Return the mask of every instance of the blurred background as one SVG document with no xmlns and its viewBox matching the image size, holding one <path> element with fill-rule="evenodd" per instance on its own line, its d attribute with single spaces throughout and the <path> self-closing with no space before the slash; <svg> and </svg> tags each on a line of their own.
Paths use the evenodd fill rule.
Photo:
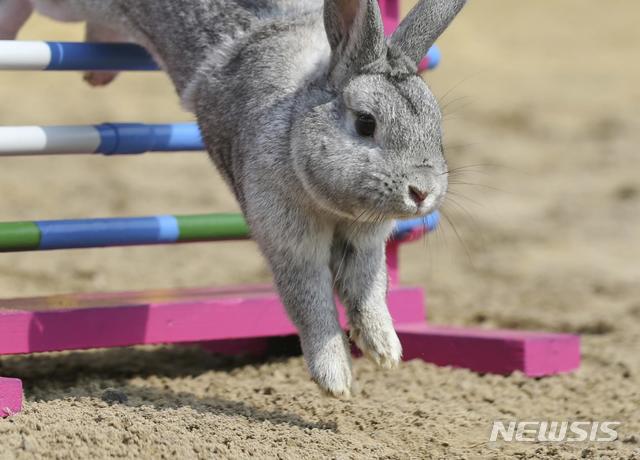
<svg viewBox="0 0 640 460">
<path fill-rule="evenodd" d="M 583 322 L 585 303 L 608 307 L 595 313 L 602 322 L 619 306 L 609 298 L 635 289 L 640 273 L 640 209 L 639 158 L 640 96 L 639 32 L 635 23 L 640 13 L 638 2 L 616 1 L 610 4 L 583 0 L 511 2 L 507 0 L 472 1 L 439 42 L 444 57 L 439 69 L 424 75 L 443 105 L 447 153 L 452 168 L 464 167 L 452 180 L 452 193 L 445 210 L 456 230 L 445 219 L 438 233 L 404 250 L 403 280 L 426 286 L 431 294 L 431 314 L 433 318 L 456 322 L 482 321 L 494 309 L 501 322 L 536 321 L 542 309 L 552 311 L 558 321 Z M 204 153 L 185 153 L 106 158 L 85 156 L 3 159 L 0 168 L 0 220 L 40 219 L 227 211 L 238 210 L 233 198 Z M 85 290 L 111 290 L 266 281 L 270 275 L 252 243 L 228 243 L 1 255 L 0 260 L 0 287 L 3 297 Z M 159 72 L 122 73 L 112 85 L 98 89 L 88 87 L 77 72 L 0 72 L 0 124 L 88 124 L 109 121 L 169 122 L 193 119 L 182 110 L 166 76 Z M 20 34 L 19 39 L 82 40 L 83 25 L 58 23 L 35 15 Z M 402 5 L 404 12 L 413 4 L 407 0 Z"/>
<path fill-rule="evenodd" d="M 527 0 L 473 0 L 438 43 L 444 55 L 440 67 L 424 76 L 444 105 L 447 156 L 452 168 L 463 167 L 453 179 L 450 198 L 444 210 L 456 229 L 445 220 L 437 233 L 402 249 L 401 274 L 403 282 L 423 286 L 427 289 L 429 318 L 432 322 L 492 327 L 541 329 L 583 334 L 584 365 L 577 377 L 549 384 L 559 399 L 529 400 L 530 407 L 560 407 L 558 414 L 570 417 L 619 417 L 630 432 L 639 430 L 638 406 L 640 333 L 640 115 L 640 2 L 629 0 Z M 85 156 L 3 159 L 0 168 L 0 220 L 7 220 L 236 211 L 237 205 L 204 153 L 185 153 L 106 158 Z M 6 297 L 77 291 L 114 290 L 232 284 L 269 281 L 269 273 L 252 242 L 0 255 L 0 292 Z M 0 74 L 0 124 L 85 124 L 113 121 L 167 122 L 193 119 L 181 109 L 167 78 L 162 73 L 125 73 L 106 89 L 88 88 L 77 73 L 4 72 Z M 31 19 L 19 39 L 81 40 L 82 26 L 56 23 L 37 16 Z M 505 404 L 521 415 L 528 402 L 515 398 Z M 622 446 L 639 448 L 637 438 Z"/>
</svg>

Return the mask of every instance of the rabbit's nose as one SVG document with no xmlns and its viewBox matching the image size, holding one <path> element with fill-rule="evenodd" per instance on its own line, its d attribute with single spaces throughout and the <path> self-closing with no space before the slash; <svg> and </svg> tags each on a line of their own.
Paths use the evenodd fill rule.
<svg viewBox="0 0 640 460">
<path fill-rule="evenodd" d="M 421 189 L 416 186 L 412 185 L 409 185 L 408 190 L 409 190 L 409 194 L 413 201 L 418 205 L 419 205 L 426 199 L 428 195 L 428 191 L 424 190 Z"/>
</svg>

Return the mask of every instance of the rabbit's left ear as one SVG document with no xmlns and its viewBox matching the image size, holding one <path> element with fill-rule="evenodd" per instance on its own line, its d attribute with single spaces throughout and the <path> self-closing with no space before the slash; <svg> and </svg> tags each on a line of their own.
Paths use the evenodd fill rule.
<svg viewBox="0 0 640 460">
<path fill-rule="evenodd" d="M 346 78 L 363 67 L 379 59 L 385 51 L 385 41 L 383 25 L 380 11 L 377 0 L 324 0 L 324 21 L 326 34 L 332 51 L 330 77 L 334 84 L 342 84 Z"/>
<path fill-rule="evenodd" d="M 465 4 L 467 0 L 420 0 L 400 24 L 389 40 L 389 45 L 399 47 L 415 64 L 419 63 L 437 38 L 441 35 Z"/>
</svg>

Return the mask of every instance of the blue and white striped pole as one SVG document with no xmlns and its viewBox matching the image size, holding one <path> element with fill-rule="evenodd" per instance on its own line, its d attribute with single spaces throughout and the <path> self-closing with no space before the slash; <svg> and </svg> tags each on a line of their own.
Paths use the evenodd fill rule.
<svg viewBox="0 0 640 460">
<path fill-rule="evenodd" d="M 196 123 L 153 124 L 131 123 L 104 123 L 98 125 L 76 126 L 8 126 L 0 127 L 0 157 L 9 156 L 19 156 L 65 154 L 80 154 L 93 153 L 106 155 L 137 154 L 149 152 L 196 151 L 204 150 L 199 130 Z"/>
<path fill-rule="evenodd" d="M 0 40 L 0 70 L 31 70 L 64 71 L 74 70 L 79 71 L 97 70 L 114 71 L 146 71 L 159 69 L 157 65 L 147 51 L 139 45 L 128 43 L 91 43 Z M 429 69 L 436 67 L 440 61 L 441 55 L 437 47 L 433 46 L 427 54 L 425 61 Z"/>
<path fill-rule="evenodd" d="M 128 43 L 90 43 L 0 40 L 0 70 L 44 70 L 53 71 L 76 70 L 84 71 L 89 70 L 102 70 L 117 71 L 121 70 L 140 71 L 158 70 L 159 68 L 147 51 L 139 45 Z"/>
</svg>

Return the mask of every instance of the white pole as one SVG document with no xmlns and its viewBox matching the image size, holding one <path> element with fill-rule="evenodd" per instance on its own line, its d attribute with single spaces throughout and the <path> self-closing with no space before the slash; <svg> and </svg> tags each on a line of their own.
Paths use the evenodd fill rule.
<svg viewBox="0 0 640 460">
<path fill-rule="evenodd" d="M 51 58 L 51 51 L 49 45 L 43 41 L 22 41 L 0 40 L 0 70 L 43 70 L 50 64 Z"/>
<path fill-rule="evenodd" d="M 83 154 L 95 152 L 100 144 L 100 134 L 94 126 L 54 126 L 50 127 L 30 126 L 12 126 L 10 127 L 0 127 L 0 156 L 21 156 L 51 154 Z"/>
</svg>

